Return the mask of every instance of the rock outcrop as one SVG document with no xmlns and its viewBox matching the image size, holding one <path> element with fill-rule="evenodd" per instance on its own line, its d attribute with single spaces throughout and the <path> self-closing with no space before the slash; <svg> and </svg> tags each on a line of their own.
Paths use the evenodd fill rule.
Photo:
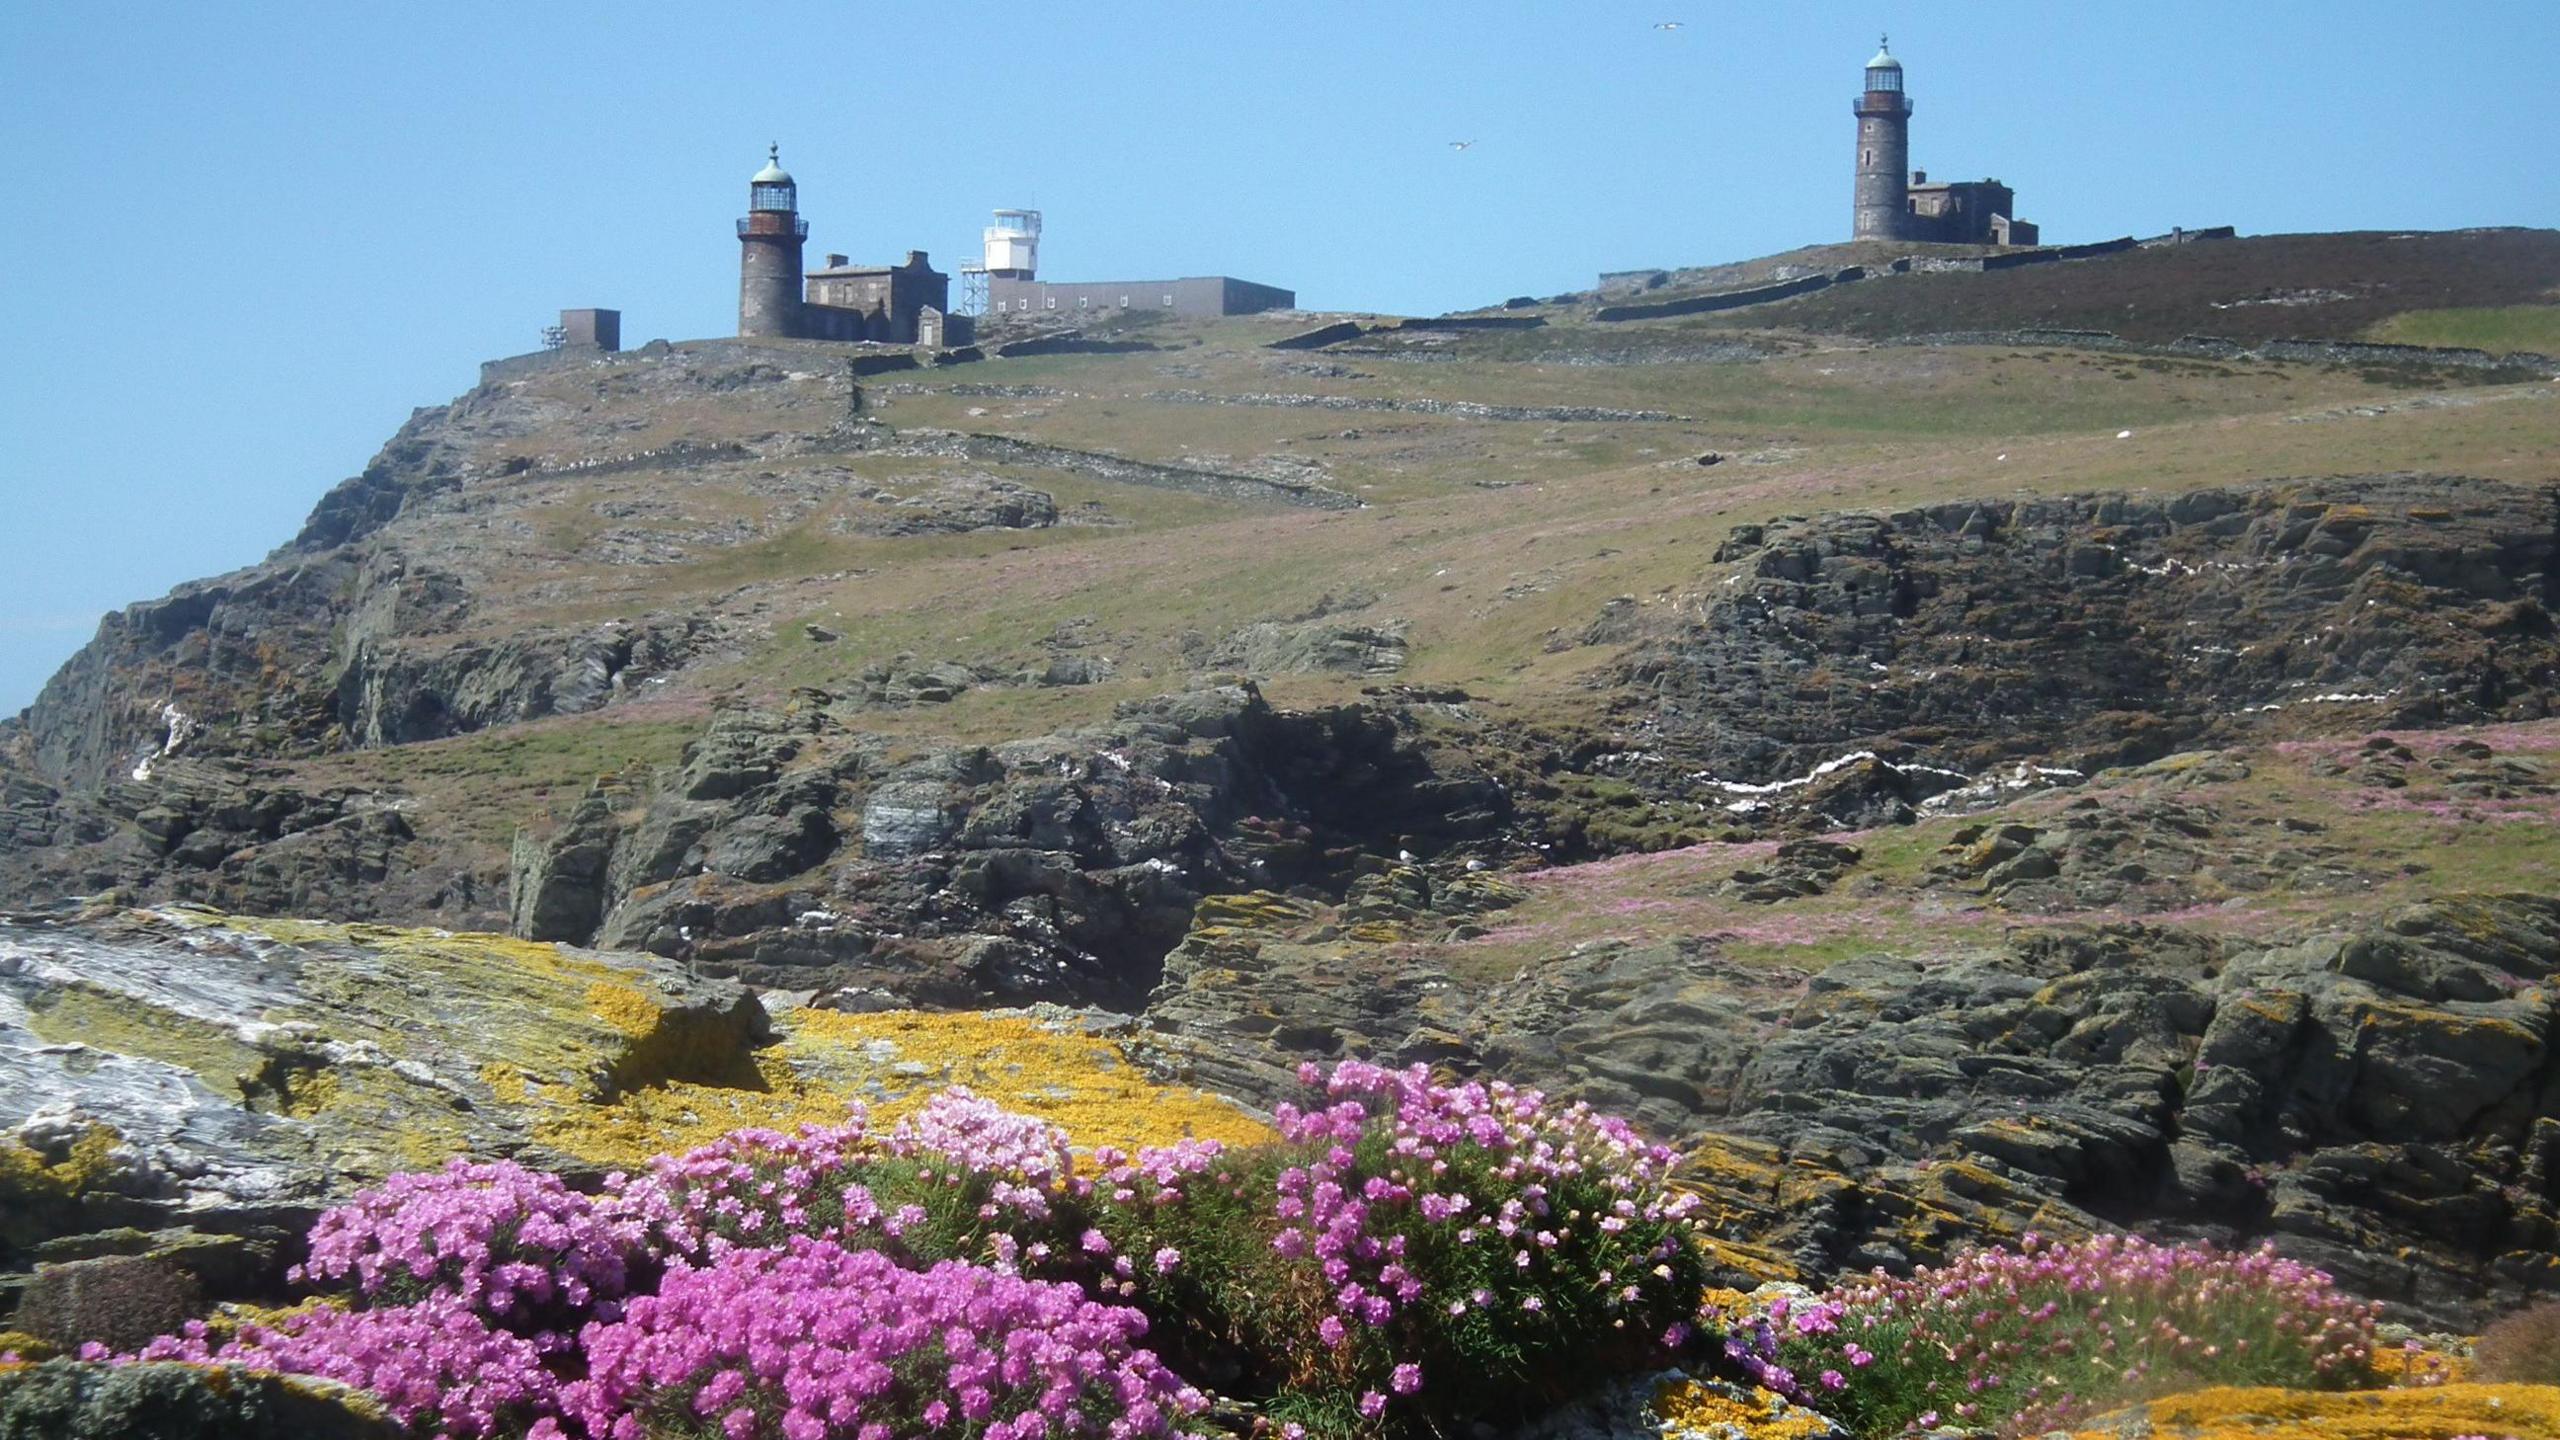
<svg viewBox="0 0 2560 1440">
<path fill-rule="evenodd" d="M 1354 707 L 1302 715 L 1276 712 L 1249 686 L 1213 686 L 1122 706 L 1113 725 L 989 746 L 941 748 L 893 761 L 850 726 L 864 699 L 803 690 L 787 711 L 722 711 L 670 776 L 601 782 L 551 837 L 519 840 L 512 887 L 515 928 L 524 935 L 646 949 L 764 985 L 855 988 L 934 1006 L 1042 1000 L 1136 1008 L 1157 981 L 1162 956 L 1183 937 L 1203 896 L 1261 886 L 1307 885 L 1338 898 L 1353 881 L 1355 859 L 1388 835 L 1439 849 L 1494 833 L 1508 812 L 1502 788 L 1454 756 L 1429 749 L 1389 710 Z"/>
<path fill-rule="evenodd" d="M 1814 1273 L 1934 1261 L 1983 1238 L 2133 1224 L 2236 1242 L 2268 1238 L 2411 1315 L 2458 1328 L 2528 1296 L 2560 1290 L 2560 901 L 2537 895 L 2452 897 L 2404 909 L 2369 927 L 2268 948 L 2138 924 L 2025 931 L 2001 949 L 1949 953 L 1902 941 L 1811 974 L 1725 960 L 1711 941 L 1582 947 L 1486 985 L 1383 945 L 1343 945 L 1316 910 L 1221 902 L 1171 956 L 1148 1019 L 1201 1052 L 1201 1073 L 1241 1095 L 1280 1096 L 1299 1061 L 1352 1054 L 1508 1076 L 1600 1104 L 1697 1145 L 1696 1180 L 1730 1215 L 1730 1238 Z"/>
<path fill-rule="evenodd" d="M 1887 804 L 1841 823 L 1857 823 L 2021 760 L 2092 771 L 2247 736 L 2540 718 L 2560 684 L 2560 491 L 2435 477 L 2393 476 L 2198 490 L 2167 498 L 2118 495 L 1962 502 L 1888 514 L 1837 514 L 1738 527 L 1716 555 L 1741 567 L 1691 621 L 1640 646 L 1623 665 L 1620 716 L 1639 748 L 1662 759 L 1629 778 L 1665 790 L 1713 792 L 1736 815 L 1793 807 L 1820 792 L 1818 767 L 1867 751 L 1889 768 Z"/>
<path fill-rule="evenodd" d="M 50 1267 L 35 1319 L 62 1310 L 86 1275 L 127 1291 L 232 1300 L 277 1294 L 313 1212 L 392 1172 L 437 1167 L 452 1155 L 503 1156 L 589 1178 L 744 1127 L 840 1122 L 855 1101 L 887 1120 L 954 1082 L 1057 1120 L 1088 1145 L 1168 1142 L 1188 1134 L 1239 1142 L 1268 1134 L 1254 1115 L 1219 1097 L 1157 1082 L 1138 1060 L 1173 1069 L 1181 1062 L 1162 1043 L 1140 1043 L 1123 1017 L 1063 1011 L 952 1016 L 767 1007 L 743 985 L 643 953 L 583 950 L 492 935 L 238 918 L 175 907 L 46 917 L 0 916 L 0 1314 L 8 1313 L 35 1263 Z"/>
</svg>

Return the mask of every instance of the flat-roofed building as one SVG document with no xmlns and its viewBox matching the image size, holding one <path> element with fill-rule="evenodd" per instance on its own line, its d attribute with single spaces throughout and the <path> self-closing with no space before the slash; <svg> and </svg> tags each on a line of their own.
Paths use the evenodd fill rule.
<svg viewBox="0 0 2560 1440">
<path fill-rule="evenodd" d="M 1294 291 L 1224 276 L 1190 277 L 1177 279 L 1088 282 L 1054 282 L 992 274 L 988 278 L 988 313 L 1000 317 L 1050 316 L 1059 318 L 1139 311 L 1169 312 L 1182 317 L 1232 316 L 1295 308 Z"/>
</svg>

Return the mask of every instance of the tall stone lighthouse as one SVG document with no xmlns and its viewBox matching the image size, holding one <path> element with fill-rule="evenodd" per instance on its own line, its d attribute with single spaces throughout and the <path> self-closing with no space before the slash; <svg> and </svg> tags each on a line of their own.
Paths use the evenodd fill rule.
<svg viewBox="0 0 2560 1440">
<path fill-rule="evenodd" d="M 1889 52 L 1889 39 L 1865 66 L 1863 91 L 1852 104 L 1858 122 L 1853 235 L 1855 240 L 1906 240 L 1914 237 L 1908 202 L 1908 119 L 1913 105 L 1905 93 L 1902 66 Z"/>
<path fill-rule="evenodd" d="M 808 226 L 796 210 L 796 186 L 791 175 L 778 165 L 778 145 L 770 148 L 768 164 L 751 178 L 750 213 L 736 223 L 742 251 L 738 334 L 742 337 L 791 337 L 799 334 L 803 279 L 803 252 Z"/>
</svg>

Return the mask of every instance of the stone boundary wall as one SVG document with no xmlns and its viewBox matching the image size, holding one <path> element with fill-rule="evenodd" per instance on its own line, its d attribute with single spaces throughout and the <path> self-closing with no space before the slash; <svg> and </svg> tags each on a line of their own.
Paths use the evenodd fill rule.
<svg viewBox="0 0 2560 1440">
<path fill-rule="evenodd" d="M 1498 314 L 1468 314 L 1395 319 L 1371 324 L 1345 320 L 1269 342 L 1263 348 L 1282 350 L 1312 350 L 1366 336 L 1413 332 L 1456 331 L 1525 331 L 1543 327 L 1548 323 L 1543 315 Z"/>
<path fill-rule="evenodd" d="M 808 437 L 800 453 L 883 450 L 1060 469 L 1111 481 L 1251 502 L 1333 510 L 1364 508 L 1358 497 L 1317 484 L 1163 464 L 982 433 L 934 430 L 899 431 L 886 446 L 880 440 L 881 429 L 859 423 L 830 435 Z M 740 443 L 701 444 L 679 441 L 665 446 L 499 472 L 499 478 L 545 478 L 566 475 L 601 475 L 641 469 L 669 469 L 758 458 L 760 452 Z"/>
<path fill-rule="evenodd" d="M 1364 333 L 1363 327 L 1356 321 L 1341 321 L 1270 342 L 1265 348 L 1280 350 L 1311 350 L 1358 337 Z"/>
<path fill-rule="evenodd" d="M 2226 337 L 2192 334 L 2171 342 L 2137 342 L 2106 331 L 2055 327 L 1984 331 L 1958 331 L 1885 339 L 1877 344 L 1905 346 L 1973 345 L 2070 348 L 2106 352 L 2238 361 L 2251 360 L 2298 363 L 2412 365 L 2532 374 L 2560 372 L 2560 359 L 2534 352 L 2496 353 L 2469 347 L 2436 347 L 2336 339 L 2280 338 L 2254 344 Z"/>
<path fill-rule="evenodd" d="M 1185 389 L 1149 392 L 1139 398 L 1162 403 L 1243 406 L 1426 414 L 1479 420 L 1578 423 L 1653 422 L 1694 423 L 1692 418 L 1668 412 L 1577 406 L 1520 406 L 1426 399 L 1398 399 L 1332 395 L 1253 393 L 1225 394 Z"/>
<path fill-rule="evenodd" d="M 486 386 L 560 369 L 595 363 L 611 363 L 611 356 L 622 352 L 605 352 L 594 347 L 564 347 L 545 349 L 483 362 L 479 365 L 479 385 Z"/>
<path fill-rule="evenodd" d="M 993 464 L 1017 464 L 1062 469 L 1106 480 L 1235 500 L 1329 510 L 1363 509 L 1364 503 L 1355 496 L 1320 485 L 1163 464 L 982 433 L 953 431 L 913 431 L 900 434 L 896 447 L 908 453 L 932 454 Z"/>
<path fill-rule="evenodd" d="M 1065 354 L 1117 354 L 1156 351 L 1168 348 L 1151 341 L 1090 339 L 1073 334 L 1037 337 L 998 345 L 993 353 L 1000 358 L 1011 358 Z"/>
<path fill-rule="evenodd" d="M 1547 322 L 1544 316 L 1515 314 L 1466 314 L 1403 319 L 1391 325 L 1375 326 L 1374 330 L 1526 330 L 1544 327 Z"/>
<path fill-rule="evenodd" d="M 741 337 L 723 337 L 682 343 L 683 353 L 720 359 L 770 358 L 778 353 L 801 359 L 844 356 L 850 374 L 856 377 L 936 366 L 971 363 L 987 358 L 983 349 L 975 345 L 925 353 L 898 347 L 875 348 L 847 342 L 816 340 L 770 340 Z M 608 352 L 584 345 L 542 350 L 481 362 L 478 382 L 484 386 L 582 365 L 617 365 L 657 361 L 677 352 L 678 347 L 661 339 L 628 351 Z M 1084 342 L 1088 344 L 1124 344 L 1120 342 Z"/>
<path fill-rule="evenodd" d="M 2139 242 L 2140 248 L 2157 248 L 2212 241 L 2233 239 L 2237 237 L 2236 226 L 2225 225 L 2193 230 L 2179 229 L 2165 234 L 2143 239 Z"/>
<path fill-rule="evenodd" d="M 1652 303 L 1601 307 L 1592 318 L 1603 323 L 1707 313 L 1768 303 L 1825 289 L 1835 283 L 1835 276 L 1825 273 L 1773 284 Z M 1864 269 L 1852 267 L 1857 272 L 1851 279 L 1864 279 Z"/>
<path fill-rule="evenodd" d="M 640 451 L 615 453 L 556 463 L 534 465 L 515 470 L 494 472 L 504 478 L 548 477 L 573 474 L 609 474 L 641 469 L 680 468 L 717 462 L 753 459 L 757 453 L 740 443 L 707 444 L 679 441 L 663 446 Z"/>
<path fill-rule="evenodd" d="M 1951 257 L 1912 256 L 1899 258 L 1886 268 L 1893 273 L 1990 273 L 2035 265 L 2104 257 L 2140 248 L 2143 243 L 2129 236 L 2112 240 L 2079 245 L 2023 250 L 1983 256 Z"/>
<path fill-rule="evenodd" d="M 1617 322 L 1716 312 L 1775 302 L 1840 284 L 1853 283 L 1886 274 L 1960 272 L 1985 274 L 2029 265 L 2073 261 L 2125 253 L 2146 243 L 2128 236 L 2106 241 L 1966 257 L 1903 256 L 1878 269 L 1858 265 L 1755 287 L 1650 303 L 1605 306 L 1592 313 L 1594 321 Z M 1647 272 L 1616 272 L 1602 276 L 1604 291 L 1610 281 Z M 2229 227 L 2221 227 L 2223 237 L 2233 233 Z"/>
</svg>

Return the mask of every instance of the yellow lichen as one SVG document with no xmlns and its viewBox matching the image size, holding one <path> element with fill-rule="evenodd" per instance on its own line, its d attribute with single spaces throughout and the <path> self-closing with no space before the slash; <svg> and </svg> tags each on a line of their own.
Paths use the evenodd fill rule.
<svg viewBox="0 0 2560 1440">
<path fill-rule="evenodd" d="M 606 1023 L 628 1035 L 645 1035 L 657 1027 L 664 1010 L 635 988 L 621 983 L 599 981 L 589 984 L 584 993 L 585 1003 Z"/>
<path fill-rule="evenodd" d="M 1713 1387 L 1683 1378 L 1673 1378 L 1657 1386 L 1651 1402 L 1664 1436 L 1694 1436 L 1704 1440 L 1806 1440 L 1834 1433 L 1834 1427 L 1818 1413 L 1792 1405 L 1771 1391 L 1755 1388 L 1747 1400 L 1731 1387 Z"/>
<path fill-rule="evenodd" d="M 1269 1127 L 1230 1101 L 1189 1088 L 1151 1081 L 1115 1040 L 1018 1016 L 900 1011 L 861 1015 L 803 1009 L 786 1017 L 785 1051 L 803 1071 L 841 1073 L 848 1063 L 859 1068 L 862 1097 L 877 1117 L 904 1114 L 947 1085 L 964 1084 L 1001 1104 L 1058 1123 L 1079 1146 L 1161 1144 L 1189 1136 L 1248 1145 L 1272 1139 Z"/>
<path fill-rule="evenodd" d="M 1256 891 L 1240 894 L 1211 896 L 1201 901 L 1194 911 L 1193 924 L 1195 928 L 1283 929 L 1309 922 L 1315 914 L 1313 907 L 1303 901 L 1266 891 Z"/>
<path fill-rule="evenodd" d="M 865 1015 L 803 1009 L 781 1016 L 782 1041 L 755 1054 L 753 1082 L 715 1085 L 674 1079 L 630 1088 L 598 1102 L 527 1085 L 527 1092 L 551 1112 L 534 1127 L 542 1143 L 585 1161 L 629 1167 L 654 1154 L 691 1149 L 733 1129 L 841 1122 L 852 1102 L 864 1103 L 877 1123 L 891 1123 L 946 1086 L 961 1083 L 1002 1105 L 1059 1123 L 1080 1146 L 1164 1143 L 1189 1135 L 1243 1145 L 1271 1138 L 1267 1127 L 1232 1103 L 1195 1090 L 1153 1082 L 1109 1039 L 1013 1016 L 901 1011 Z"/>
<path fill-rule="evenodd" d="M 1767 1247 L 1701 1236 L 1696 1243 L 1697 1249 L 1713 1264 L 1727 1273 L 1739 1274 L 1761 1282 L 1794 1282 L 1803 1278 L 1800 1269 L 1791 1261 L 1776 1251 Z"/>
<path fill-rule="evenodd" d="M 0 1329 L 0 1355 L 16 1355 L 21 1361 L 32 1363 L 52 1358 L 59 1353 L 58 1346 L 40 1337 L 13 1329 Z"/>
<path fill-rule="evenodd" d="M 122 1138 L 111 1127 L 91 1126 L 76 1139 L 60 1161 L 50 1160 L 42 1153 L 13 1138 L 0 1139 L 0 1199 L 26 1203 L 73 1199 L 91 1190 L 119 1169 L 113 1155 Z"/>
<path fill-rule="evenodd" d="M 2456 1440 L 2468 1436 L 2510 1437 L 2514 1440 L 2560 1440 L 2560 1386 L 2452 1384 L 2441 1387 L 2338 1392 L 2222 1387 L 2169 1397 L 2092 1419 L 2075 1433 L 2079 1440 L 2118 1440 L 2126 1434 L 2147 1434 L 2159 1440 Z"/>
</svg>

